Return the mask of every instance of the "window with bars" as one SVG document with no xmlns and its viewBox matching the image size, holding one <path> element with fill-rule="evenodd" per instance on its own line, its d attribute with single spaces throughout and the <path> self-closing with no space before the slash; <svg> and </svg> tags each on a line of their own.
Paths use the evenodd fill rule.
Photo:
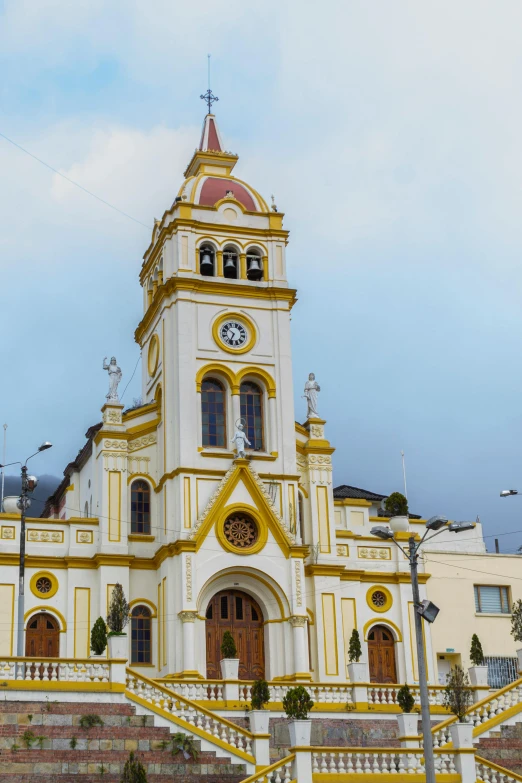
<svg viewBox="0 0 522 783">
<path fill-rule="evenodd" d="M 151 612 L 149 608 L 142 605 L 133 607 L 131 615 L 131 663 L 136 664 L 152 663 L 151 626 Z"/>
<path fill-rule="evenodd" d="M 492 688 L 498 689 L 502 688 L 518 679 L 518 662 L 517 658 L 505 657 L 494 657 L 485 657 L 483 664 L 488 666 L 488 685 Z"/>
<path fill-rule="evenodd" d="M 150 488 L 148 483 L 143 480 L 137 480 L 132 483 L 131 488 L 131 534 L 139 534 L 150 535 L 151 530 L 150 507 Z"/>
<path fill-rule="evenodd" d="M 499 614 L 511 614 L 509 588 L 508 586 L 474 585 L 476 613 Z"/>
<path fill-rule="evenodd" d="M 219 381 L 212 379 L 208 379 L 203 382 L 201 395 L 202 417 L 202 446 L 219 447 L 223 448 L 226 447 L 226 428 L 225 395 L 223 386 Z"/>
<path fill-rule="evenodd" d="M 263 397 L 261 389 L 257 384 L 250 382 L 243 382 L 240 388 L 240 410 L 241 416 L 245 421 L 245 431 L 250 442 L 250 448 L 254 450 L 263 450 L 264 446 L 263 437 Z"/>
</svg>

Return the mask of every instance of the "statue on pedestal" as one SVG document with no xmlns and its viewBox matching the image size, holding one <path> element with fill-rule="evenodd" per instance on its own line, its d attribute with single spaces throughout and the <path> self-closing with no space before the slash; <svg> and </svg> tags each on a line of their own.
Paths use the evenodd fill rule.
<svg viewBox="0 0 522 783">
<path fill-rule="evenodd" d="M 311 372 L 304 388 L 304 393 L 303 397 L 307 400 L 307 419 L 314 418 L 319 418 L 317 407 L 318 403 L 318 392 L 320 392 L 320 386 L 315 380 L 315 374 Z"/>
<path fill-rule="evenodd" d="M 118 386 L 122 378 L 122 374 L 121 370 L 117 364 L 116 358 L 112 356 L 110 363 L 107 363 L 107 357 L 105 357 L 103 361 L 103 369 L 109 372 L 109 391 L 106 396 L 107 402 L 112 402 L 119 403 L 118 390 Z"/>
<path fill-rule="evenodd" d="M 250 446 L 251 444 L 246 435 L 243 424 L 239 423 L 237 426 L 235 434 L 232 440 L 232 442 L 236 444 L 236 458 L 246 459 L 245 448 L 245 444 Z"/>
</svg>

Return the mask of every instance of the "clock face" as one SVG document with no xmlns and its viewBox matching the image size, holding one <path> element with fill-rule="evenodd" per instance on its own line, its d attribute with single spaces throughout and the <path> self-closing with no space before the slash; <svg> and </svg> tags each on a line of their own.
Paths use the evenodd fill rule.
<svg viewBox="0 0 522 783">
<path fill-rule="evenodd" d="M 233 347 L 240 347 L 244 345 L 247 339 L 247 332 L 245 327 L 237 321 L 231 320 L 222 324 L 219 332 L 221 340 L 228 346 Z"/>
</svg>

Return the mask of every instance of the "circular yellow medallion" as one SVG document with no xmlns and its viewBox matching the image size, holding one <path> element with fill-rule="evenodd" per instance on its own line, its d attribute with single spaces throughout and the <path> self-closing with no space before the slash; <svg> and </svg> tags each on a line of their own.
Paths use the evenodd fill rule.
<svg viewBox="0 0 522 783">
<path fill-rule="evenodd" d="M 47 599 L 55 595 L 58 589 L 58 581 L 52 573 L 45 571 L 40 571 L 33 575 L 30 581 L 30 588 L 33 594 L 38 597 L 43 599 Z"/>
<path fill-rule="evenodd" d="M 383 586 L 373 586 L 367 591 L 366 599 L 369 606 L 373 611 L 381 613 L 388 611 L 391 607 L 393 603 L 393 598 L 389 590 Z"/>
<path fill-rule="evenodd" d="M 149 345 L 148 354 L 148 372 L 151 377 L 155 375 L 159 362 L 159 339 L 157 334 L 154 334 L 151 338 Z"/>
</svg>

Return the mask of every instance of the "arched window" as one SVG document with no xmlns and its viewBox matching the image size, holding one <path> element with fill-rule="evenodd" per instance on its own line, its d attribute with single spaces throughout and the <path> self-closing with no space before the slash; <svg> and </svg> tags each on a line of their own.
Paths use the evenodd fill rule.
<svg viewBox="0 0 522 783">
<path fill-rule="evenodd" d="M 201 399 L 202 413 L 202 446 L 221 447 L 226 447 L 226 426 L 225 395 L 223 385 L 218 381 L 214 379 L 205 379 L 202 385 Z"/>
<path fill-rule="evenodd" d="M 131 614 L 131 664 L 145 664 L 152 663 L 152 647 L 151 642 L 152 638 L 151 623 L 151 611 L 147 606 L 139 605 L 133 608 Z"/>
<path fill-rule="evenodd" d="M 263 279 L 263 261 L 260 253 L 255 247 L 247 251 L 246 261 L 247 263 L 247 278 L 250 280 L 254 280 L 258 281 Z"/>
<path fill-rule="evenodd" d="M 236 248 L 232 246 L 225 246 L 223 253 L 223 274 L 225 278 L 233 279 L 237 279 L 239 275 L 239 263 L 238 254 Z"/>
<path fill-rule="evenodd" d="M 254 450 L 263 450 L 263 413 L 262 392 L 257 384 L 250 382 L 242 382 L 240 389 L 240 412 L 241 416 L 245 421 L 245 431 L 250 442 L 250 448 Z"/>
<path fill-rule="evenodd" d="M 135 480 L 131 486 L 131 534 L 139 534 L 150 535 L 151 526 L 150 519 L 150 488 L 148 483 L 143 480 Z"/>
<path fill-rule="evenodd" d="M 215 254 L 213 248 L 208 245 L 203 245 L 199 251 L 199 270 L 201 275 L 206 276 L 215 276 Z"/>
</svg>

